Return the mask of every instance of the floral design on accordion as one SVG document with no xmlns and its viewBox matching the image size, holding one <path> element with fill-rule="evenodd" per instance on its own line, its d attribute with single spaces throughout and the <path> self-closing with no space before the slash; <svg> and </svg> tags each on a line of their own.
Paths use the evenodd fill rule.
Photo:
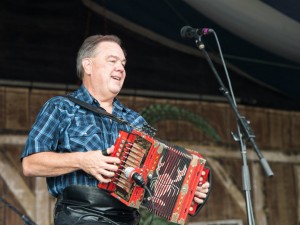
<svg viewBox="0 0 300 225">
<path fill-rule="evenodd" d="M 150 187 L 153 191 L 154 192 L 152 197 L 148 197 L 147 200 L 149 201 L 153 200 L 152 201 L 162 206 L 165 206 L 166 204 L 165 200 L 169 199 L 173 197 L 178 196 L 180 189 L 180 185 L 175 186 L 177 182 L 182 181 L 182 179 L 186 173 L 187 172 L 187 168 L 186 164 L 181 170 L 180 167 L 180 161 L 177 162 L 177 165 L 174 165 L 167 159 L 163 162 L 164 157 L 161 157 L 158 163 L 156 170 L 156 176 L 153 177 L 150 183 Z M 163 171 L 161 171 L 161 170 L 163 166 Z"/>
</svg>

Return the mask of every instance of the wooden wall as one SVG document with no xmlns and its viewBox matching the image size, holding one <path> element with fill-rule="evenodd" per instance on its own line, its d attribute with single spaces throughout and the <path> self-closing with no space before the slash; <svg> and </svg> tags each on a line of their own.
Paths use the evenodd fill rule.
<svg viewBox="0 0 300 225">
<path fill-rule="evenodd" d="M 199 217 L 191 217 L 190 222 L 232 219 L 243 219 L 243 224 L 247 224 L 245 202 L 241 174 L 241 157 L 239 144 L 232 139 L 231 131 L 236 131 L 236 121 L 231 109 L 226 103 L 213 103 L 201 101 L 191 101 L 158 99 L 133 96 L 119 96 L 124 104 L 138 111 L 152 104 L 171 104 L 185 109 L 203 117 L 210 123 L 222 138 L 222 142 L 216 143 L 201 130 L 184 120 L 164 120 L 152 125 L 158 128 L 157 137 L 164 139 L 201 152 L 207 160 L 213 175 L 212 192 L 207 204 L 203 209 Z M 249 120 L 256 137 L 257 144 L 269 163 L 275 175 L 271 178 L 265 176 L 254 150 L 248 144 L 247 154 L 249 169 L 251 177 L 251 193 L 253 208 L 255 214 L 256 224 L 265 225 L 299 224 L 300 220 L 300 174 L 300 112 L 268 109 L 243 106 L 239 106 L 240 113 Z M 19 158 L 26 139 L 26 135 L 38 112 L 43 103 L 52 96 L 64 94 L 69 91 L 29 89 L 24 88 L 0 87 L 0 197 L 5 199 L 24 214 L 28 215 L 39 225 L 51 225 L 54 199 L 48 195 L 44 178 L 27 178 L 22 175 L 21 167 Z M 11 210 L 2 204 L 0 208 L 0 224 L 6 225 L 23 224 L 19 217 Z"/>
</svg>

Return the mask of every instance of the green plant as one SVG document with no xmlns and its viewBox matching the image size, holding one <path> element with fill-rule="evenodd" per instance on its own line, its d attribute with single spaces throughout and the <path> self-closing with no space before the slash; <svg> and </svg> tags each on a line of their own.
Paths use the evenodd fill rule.
<svg viewBox="0 0 300 225">
<path fill-rule="evenodd" d="M 144 108 L 140 111 L 140 113 L 147 121 L 149 123 L 153 125 L 159 121 L 164 120 L 179 120 L 188 121 L 199 129 L 200 129 L 207 135 L 213 139 L 214 141 L 218 142 L 222 139 L 220 137 L 213 127 L 202 117 L 201 116 L 184 109 L 168 104 L 154 104 Z"/>
</svg>

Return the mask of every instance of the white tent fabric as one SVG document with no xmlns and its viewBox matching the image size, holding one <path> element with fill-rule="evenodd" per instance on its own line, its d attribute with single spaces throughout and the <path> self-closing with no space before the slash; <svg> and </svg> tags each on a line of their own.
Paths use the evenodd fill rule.
<svg viewBox="0 0 300 225">
<path fill-rule="evenodd" d="M 286 16 L 273 8 L 258 0 L 253 0 L 249 1 L 243 0 L 213 0 L 215 1 L 207 0 L 183 0 L 196 10 L 221 26 L 242 38 L 268 51 L 296 62 L 300 64 L 300 23 Z"/>
</svg>

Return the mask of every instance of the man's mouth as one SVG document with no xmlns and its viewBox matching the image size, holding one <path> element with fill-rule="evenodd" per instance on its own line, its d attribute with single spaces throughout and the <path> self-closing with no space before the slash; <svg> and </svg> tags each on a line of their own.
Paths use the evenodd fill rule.
<svg viewBox="0 0 300 225">
<path fill-rule="evenodd" d="M 113 79 L 120 81 L 121 79 L 121 78 L 116 76 L 112 76 Z"/>
</svg>

